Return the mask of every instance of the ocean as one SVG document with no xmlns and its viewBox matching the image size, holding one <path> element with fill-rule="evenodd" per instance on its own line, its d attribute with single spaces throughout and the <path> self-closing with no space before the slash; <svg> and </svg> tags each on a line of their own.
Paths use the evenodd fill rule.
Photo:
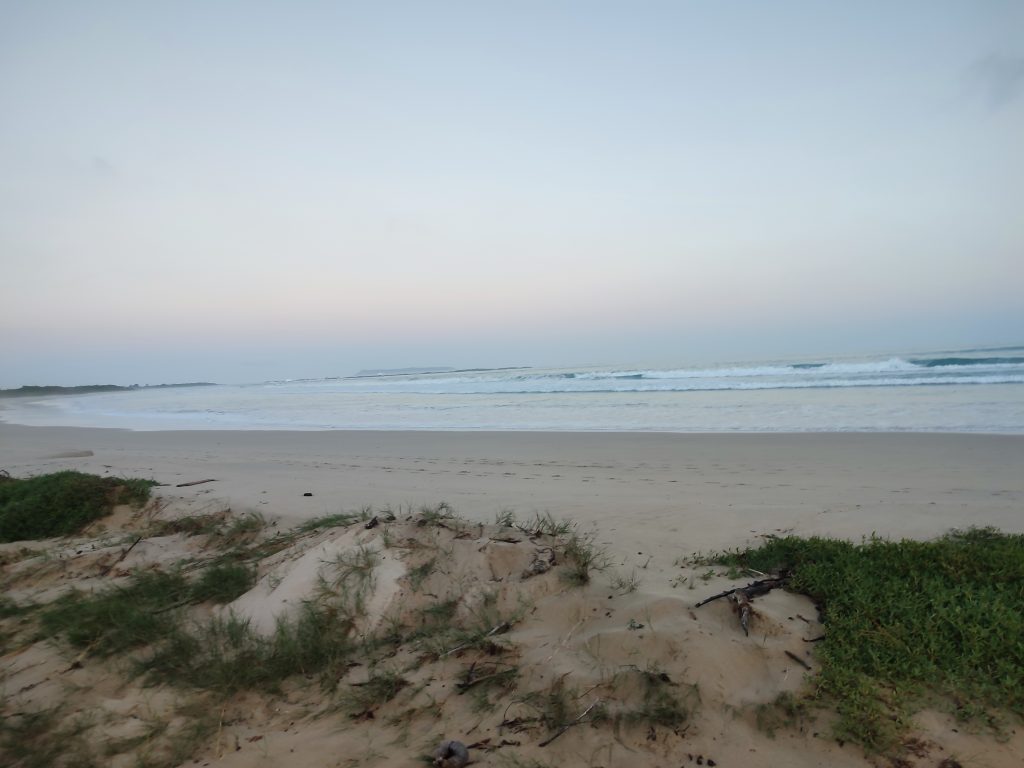
<svg viewBox="0 0 1024 768">
<path fill-rule="evenodd" d="M 1 401 L 0 420 L 21 424 L 127 428 L 137 430 L 230 429 L 319 430 L 497 430 L 731 432 L 878 431 L 1024 433 L 1024 347 L 995 348 L 851 358 L 751 361 L 712 365 L 630 366 L 448 370 L 439 372 L 271 381 L 251 384 L 140 390 L 81 395 L 11 398 Z"/>
</svg>

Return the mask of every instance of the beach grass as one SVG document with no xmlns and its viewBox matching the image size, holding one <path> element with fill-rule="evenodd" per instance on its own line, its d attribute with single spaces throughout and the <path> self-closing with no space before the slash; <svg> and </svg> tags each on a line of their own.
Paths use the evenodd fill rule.
<svg viewBox="0 0 1024 768">
<path fill-rule="evenodd" d="M 23 479 L 5 477 L 0 484 L 0 543 L 68 535 L 78 532 L 88 524 L 107 515 L 119 504 L 143 505 L 148 499 L 155 481 L 137 478 L 102 477 L 75 471 L 62 471 Z"/>
<path fill-rule="evenodd" d="M 861 743 L 870 753 L 891 751 L 908 729 L 913 714 L 928 706 L 950 711 L 959 719 L 1001 730 L 1007 716 L 1024 718 L 1024 548 L 1024 536 L 1003 534 L 991 528 L 954 531 L 933 541 L 892 541 L 874 537 L 857 544 L 834 539 L 789 537 L 771 539 L 759 547 L 719 556 L 720 564 L 790 575 L 789 588 L 812 598 L 819 607 L 826 637 L 815 646 L 821 672 L 814 678 L 811 701 L 834 706 L 839 716 L 833 731 L 838 739 Z M 800 704 L 788 700 L 784 719 L 794 719 Z"/>
<path fill-rule="evenodd" d="M 75 590 L 63 595 L 42 611 L 41 627 L 47 636 L 62 636 L 74 647 L 86 649 L 92 655 L 105 657 L 160 640 L 175 628 L 175 619 L 170 612 L 173 607 L 191 601 L 190 584 L 181 574 L 158 571 L 149 571 L 136 574 L 128 585 L 115 587 L 92 595 Z"/>
<path fill-rule="evenodd" d="M 322 607 L 306 604 L 295 618 L 279 620 L 272 634 L 264 635 L 254 630 L 248 621 L 230 614 L 190 626 L 176 625 L 149 656 L 141 660 L 139 669 L 151 680 L 212 691 L 224 695 L 244 690 L 276 691 L 284 680 L 294 675 L 319 675 L 324 686 L 332 690 L 356 647 L 350 637 L 352 625 L 348 617 Z"/>
<path fill-rule="evenodd" d="M 240 564 L 217 564 L 203 570 L 195 581 L 190 581 L 179 571 L 145 571 L 135 574 L 127 585 L 114 587 L 94 594 L 74 590 L 57 599 L 41 612 L 41 628 L 46 635 L 63 637 L 74 647 L 86 649 L 90 655 L 104 657 L 163 640 L 179 630 L 179 617 L 174 613 L 175 609 L 202 602 L 227 603 L 247 591 L 254 581 L 254 571 Z"/>
</svg>

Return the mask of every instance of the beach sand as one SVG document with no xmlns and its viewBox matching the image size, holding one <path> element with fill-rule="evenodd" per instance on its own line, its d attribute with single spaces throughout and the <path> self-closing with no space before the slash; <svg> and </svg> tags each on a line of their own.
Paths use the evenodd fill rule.
<svg viewBox="0 0 1024 768">
<path fill-rule="evenodd" d="M 525 688 L 564 674 L 581 690 L 630 669 L 658 668 L 699 691 L 700 706 L 685 729 L 599 736 L 590 726 L 573 728 L 543 750 L 537 736 L 502 732 L 484 716 L 435 688 L 461 664 L 454 656 L 417 673 L 439 704 L 434 715 L 414 714 L 401 726 L 382 717 L 353 723 L 340 716 L 315 715 L 315 695 L 293 692 L 275 704 L 254 695 L 238 700 L 206 758 L 227 766 L 414 765 L 433 736 L 518 741 L 492 753 L 476 750 L 476 765 L 503 765 L 514 754 L 525 765 L 688 765 L 711 758 L 720 766 L 867 765 L 862 749 L 826 738 L 827 721 L 817 730 L 783 730 L 773 738 L 756 726 L 755 708 L 801 686 L 805 673 L 784 654 L 790 650 L 814 667 L 813 648 L 804 641 L 820 629 L 810 600 L 778 590 L 758 600 L 758 630 L 745 638 L 726 600 L 694 610 L 697 600 L 737 584 L 721 574 L 694 581 L 701 569 L 679 564 L 693 553 L 742 546 L 773 534 L 928 538 L 958 527 L 992 525 L 1008 532 L 1024 532 L 1024 436 L 921 434 L 818 434 L 712 435 L 597 433 L 311 432 L 129 432 L 97 429 L 37 428 L 0 424 L 0 467 L 17 476 L 67 469 L 158 479 L 164 515 L 260 511 L 281 531 L 304 520 L 368 506 L 407 510 L 444 501 L 473 523 L 493 524 L 498 513 L 512 509 L 522 521 L 539 511 L 574 520 L 606 547 L 614 567 L 584 588 L 569 588 L 551 574 L 519 580 L 534 544 L 497 542 L 494 526 L 481 526 L 462 538 L 431 528 L 432 541 L 401 511 L 391 533 L 411 543 L 382 565 L 372 597 L 371 624 L 402 600 L 416 599 L 404 580 L 415 552 L 427 545 L 448 553 L 447 582 L 432 585 L 434 592 L 456 589 L 470 601 L 484 581 L 503 591 L 500 600 L 528 599 L 533 610 L 511 631 Z M 324 532 L 261 568 L 261 583 L 233 606 L 268 628 L 279 611 L 301 599 L 331 555 L 359 543 L 385 551 L 380 530 Z M 111 683 L 109 669 L 87 664 L 69 673 L 56 648 L 8 659 L 7 689 L 23 689 L 37 706 L 60 693 L 50 679 L 60 677 L 121 714 L 172 708 L 168 692 Z M 958 727 L 948 716 L 928 711 L 917 719 L 923 754 L 909 756 L 907 765 L 934 766 L 951 754 L 967 765 L 1016 766 L 1024 759 L 1024 735 L 1018 729 L 1002 742 Z M 143 543 L 123 564 L 124 570 L 188 554 L 188 541 L 168 537 Z M 14 596 L 20 600 L 68 587 L 68 581 L 94 585 L 72 569 L 57 580 L 19 582 Z M 613 587 L 612 574 L 635 577 L 635 592 Z"/>
<path fill-rule="evenodd" d="M 444 500 L 470 519 L 490 521 L 504 508 L 523 514 L 544 511 L 597 527 L 623 555 L 638 551 L 670 559 L 698 550 L 740 546 L 758 534 L 782 531 L 856 538 L 876 532 L 891 537 L 930 537 L 954 527 L 992 525 L 1007 531 L 1024 531 L 1024 436 L 941 434 L 699 434 L 484 432 L 220 432 L 214 431 L 146 432 L 77 428 L 39 428 L 0 424 L 0 466 L 17 476 L 67 468 L 106 474 L 149 477 L 170 485 L 210 478 L 217 482 L 182 489 L 164 488 L 161 495 L 194 505 L 225 504 L 237 511 L 262 510 L 289 523 L 364 505 L 432 504 Z"/>
</svg>

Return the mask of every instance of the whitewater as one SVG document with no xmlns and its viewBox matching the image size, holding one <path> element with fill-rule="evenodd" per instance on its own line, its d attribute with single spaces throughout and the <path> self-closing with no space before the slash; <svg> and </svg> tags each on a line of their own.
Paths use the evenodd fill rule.
<svg viewBox="0 0 1024 768">
<path fill-rule="evenodd" d="M 140 430 L 193 429 L 244 429 L 515 430 L 724 432 L 884 431 L 1024 433 L 1024 347 L 851 358 L 751 361 L 712 365 L 626 366 L 444 370 L 433 373 L 332 377 L 204 387 L 6 399 L 0 411 L 0 420 L 21 424 L 128 428 Z"/>
</svg>

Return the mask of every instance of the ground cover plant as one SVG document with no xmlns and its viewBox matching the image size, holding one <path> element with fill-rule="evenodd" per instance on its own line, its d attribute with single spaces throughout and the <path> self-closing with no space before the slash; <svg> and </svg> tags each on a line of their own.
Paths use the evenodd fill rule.
<svg viewBox="0 0 1024 768">
<path fill-rule="evenodd" d="M 815 645 L 821 672 L 814 678 L 814 699 L 835 706 L 839 716 L 835 729 L 836 738 L 858 742 L 871 752 L 892 751 L 906 731 L 913 713 L 928 705 L 949 709 L 961 719 L 993 727 L 998 731 L 1005 716 L 1024 718 L 1024 536 L 1003 534 L 993 529 L 959 530 L 929 542 L 870 539 L 858 544 L 829 539 L 789 537 L 772 539 L 757 548 L 719 556 L 718 563 L 776 573 L 789 572 L 789 589 L 810 596 L 819 606 L 826 637 Z"/>
<path fill-rule="evenodd" d="M 89 523 L 109 514 L 116 504 L 141 505 L 149 499 L 151 489 L 156 483 L 150 480 L 104 477 L 72 471 L 63 471 L 24 479 L 4 477 L 0 485 L 0 542 L 40 539 L 76 533 Z"/>
</svg>

